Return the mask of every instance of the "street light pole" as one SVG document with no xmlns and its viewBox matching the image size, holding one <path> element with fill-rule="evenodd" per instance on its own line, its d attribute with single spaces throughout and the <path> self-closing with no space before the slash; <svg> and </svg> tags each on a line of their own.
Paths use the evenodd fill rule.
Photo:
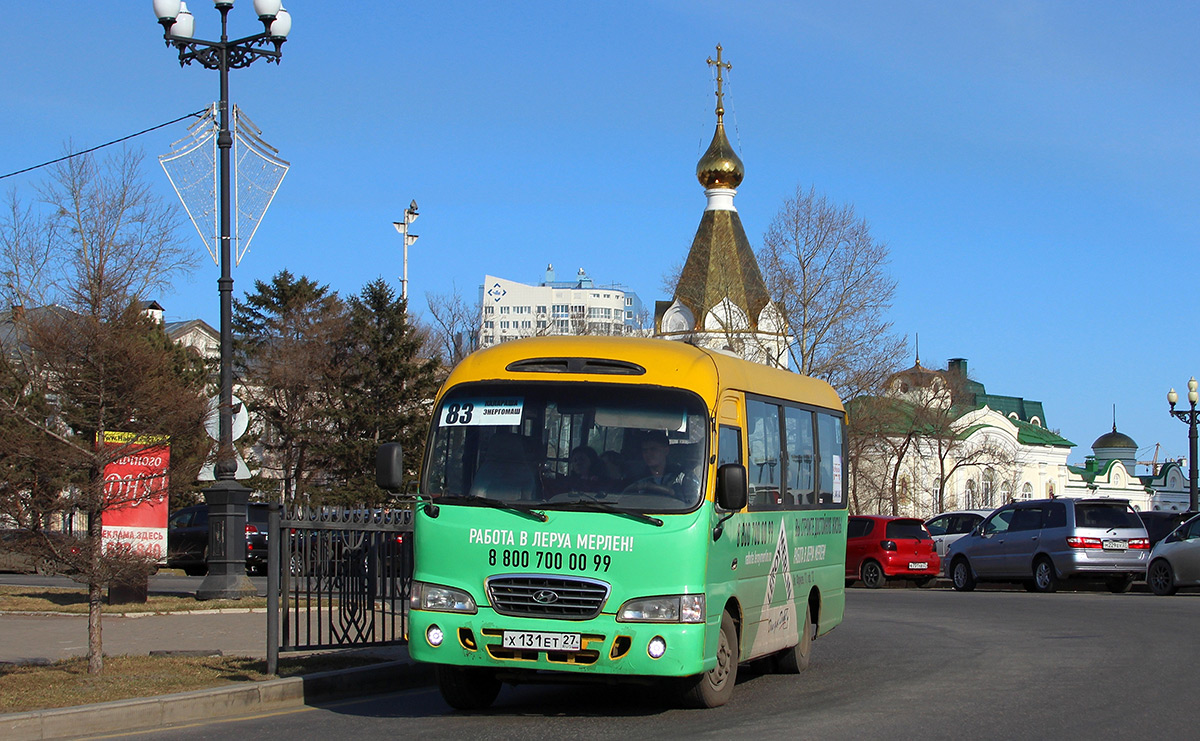
<svg viewBox="0 0 1200 741">
<path fill-rule="evenodd" d="M 232 437 L 232 345 L 231 152 L 233 140 L 229 117 L 228 70 L 246 67 L 261 58 L 278 64 L 281 47 L 290 31 L 291 19 L 280 0 L 254 0 L 254 9 L 264 27 L 263 33 L 232 40 L 228 39 L 227 22 L 234 0 L 213 0 L 221 16 L 220 42 L 193 39 L 194 20 L 185 3 L 178 0 L 153 0 L 154 11 L 163 28 L 166 45 L 176 47 L 181 67 L 196 62 L 205 68 L 219 70 L 219 127 L 217 141 L 219 153 L 220 246 L 219 250 L 220 276 L 218 283 L 220 306 L 220 385 L 218 407 L 219 430 L 217 456 L 214 469 L 216 482 L 204 493 L 209 510 L 208 574 L 196 594 L 199 599 L 225 599 L 255 596 L 256 590 L 246 577 L 244 527 L 249 491 L 235 480 L 237 466 Z"/>
<path fill-rule="evenodd" d="M 1197 427 L 1197 419 L 1198 415 L 1197 404 L 1200 399 L 1197 380 L 1193 376 L 1188 383 L 1188 398 L 1190 409 L 1176 411 L 1175 406 L 1178 401 L 1178 395 L 1173 387 L 1167 395 L 1171 414 L 1182 421 L 1189 425 L 1189 512 L 1198 512 L 1198 481 L 1197 442 L 1198 438 Z"/>
<path fill-rule="evenodd" d="M 401 279 L 402 291 L 402 298 L 407 301 L 408 275 L 408 248 L 418 240 L 418 235 L 409 233 L 408 228 L 419 217 L 417 204 L 414 198 L 405 210 L 403 221 L 392 222 L 394 226 L 401 235 L 403 242 L 403 275 Z"/>
</svg>

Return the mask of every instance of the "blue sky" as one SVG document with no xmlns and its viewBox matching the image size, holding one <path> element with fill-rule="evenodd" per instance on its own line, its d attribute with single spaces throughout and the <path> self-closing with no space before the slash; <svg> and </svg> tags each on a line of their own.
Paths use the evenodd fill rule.
<svg viewBox="0 0 1200 741">
<path fill-rule="evenodd" d="M 1111 426 L 1114 403 L 1119 428 L 1143 445 L 1142 459 L 1187 456 L 1186 427 L 1167 416 L 1165 393 L 1200 371 L 1194 296 L 1188 282 L 1197 265 L 1200 95 L 1199 6 L 1180 2 L 811 3 L 648 0 L 641 3 L 460 2 L 351 4 L 290 0 L 294 26 L 280 66 L 262 63 L 231 73 L 231 97 L 293 165 L 235 277 L 235 296 L 286 267 L 349 295 L 380 275 L 398 284 L 403 252 L 392 223 L 414 197 L 421 208 L 409 264 L 412 309 L 423 312 L 425 292 L 475 294 L 485 272 L 535 283 L 550 262 L 565 276 L 584 266 L 598 282 L 623 282 L 649 303 L 666 297 L 661 277 L 685 256 L 705 203 L 693 169 L 713 132 L 713 83 L 705 61 L 719 42 L 734 65 L 726 96 L 730 134 L 747 168 L 735 203 L 755 246 L 784 198 L 810 185 L 856 208 L 890 249 L 898 289 L 891 320 L 911 340 L 917 333 L 926 366 L 963 356 L 989 392 L 1042 400 L 1050 426 L 1077 443 L 1073 463 Z M 6 1 L 0 40 L 0 175 L 61 155 L 66 140 L 84 149 L 202 108 L 217 97 L 217 74 L 195 66 L 181 69 L 145 2 L 69 3 L 53 14 L 43 3 Z M 202 318 L 218 324 L 217 268 L 210 262 L 161 299 L 170 319 Z M 179 124 L 134 140 L 147 154 L 148 176 L 165 197 L 175 198 L 154 159 L 186 132 Z M 214 38 L 220 16 L 206 0 L 193 0 L 198 38 Z M 232 34 L 257 32 L 250 0 L 239 0 L 231 15 Z M 27 193 L 40 174 L 0 180 Z"/>
</svg>

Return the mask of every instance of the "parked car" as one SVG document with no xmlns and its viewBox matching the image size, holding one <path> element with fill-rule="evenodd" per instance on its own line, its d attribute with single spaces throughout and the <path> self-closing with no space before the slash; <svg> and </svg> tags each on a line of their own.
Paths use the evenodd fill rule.
<svg viewBox="0 0 1200 741">
<path fill-rule="evenodd" d="M 82 545 L 78 539 L 64 533 L 45 531 L 36 533 L 26 530 L 0 530 L 0 571 L 24 573 L 33 573 L 43 576 L 49 576 L 74 570 L 71 565 L 72 558 L 81 555 Z"/>
<path fill-rule="evenodd" d="M 1194 512 L 1140 511 L 1139 516 L 1146 528 L 1150 542 L 1151 551 L 1162 540 L 1171 533 L 1181 524 L 1198 513 Z"/>
<path fill-rule="evenodd" d="M 930 518 L 925 521 L 926 528 L 934 540 L 936 551 L 942 562 L 944 576 L 949 576 L 945 572 L 948 567 L 948 562 L 945 558 L 949 545 L 964 535 L 970 532 L 994 510 L 988 509 L 976 509 L 945 512 Z"/>
<path fill-rule="evenodd" d="M 1172 595 L 1181 587 L 1200 586 L 1200 515 L 1195 515 L 1164 538 L 1153 548 L 1147 573 L 1147 582 L 1154 594 L 1162 596 Z"/>
<path fill-rule="evenodd" d="M 858 578 L 868 588 L 881 588 L 888 579 L 907 579 L 915 582 L 920 586 L 927 586 L 935 580 L 940 570 L 940 561 L 936 553 L 933 540 L 921 520 L 914 518 L 874 516 L 853 516 L 848 519 L 845 581 L 848 587 Z"/>
<path fill-rule="evenodd" d="M 190 576 L 207 574 L 207 554 L 209 538 L 208 505 L 196 505 L 183 508 L 172 514 L 168 520 L 168 550 L 167 565 L 172 568 L 180 568 Z M 246 565 L 248 574 L 265 573 L 267 566 L 267 533 L 268 505 L 264 503 L 249 503 L 245 531 L 247 560 Z"/>
<path fill-rule="evenodd" d="M 1145 526 L 1125 499 L 1048 499 L 1012 503 L 995 511 L 970 533 L 951 544 L 947 553 L 952 584 L 957 591 L 971 591 L 979 581 L 1021 582 L 1032 592 L 1054 592 L 1065 579 L 1102 579 L 1113 593 L 1127 592 L 1134 579 L 1143 576 L 1148 563 L 1149 539 Z"/>
</svg>

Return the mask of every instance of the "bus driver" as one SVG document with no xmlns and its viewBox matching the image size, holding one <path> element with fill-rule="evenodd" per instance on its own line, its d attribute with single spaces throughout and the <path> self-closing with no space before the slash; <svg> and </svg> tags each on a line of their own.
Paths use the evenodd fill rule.
<svg viewBox="0 0 1200 741">
<path fill-rule="evenodd" d="M 677 499 L 690 503 L 698 490 L 699 480 L 677 467 L 668 465 L 668 453 L 670 447 L 666 433 L 662 431 L 650 431 L 641 443 L 642 455 L 648 474 L 627 487 L 625 491 L 630 492 L 636 491 L 667 494 Z"/>
</svg>

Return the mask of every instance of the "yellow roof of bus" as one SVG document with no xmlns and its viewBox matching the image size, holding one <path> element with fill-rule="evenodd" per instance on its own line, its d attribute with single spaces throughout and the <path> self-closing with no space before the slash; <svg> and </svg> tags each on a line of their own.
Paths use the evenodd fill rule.
<svg viewBox="0 0 1200 741">
<path fill-rule="evenodd" d="M 720 389 L 732 389 L 839 410 L 844 409 L 834 389 L 824 381 L 676 341 L 655 339 L 594 336 L 554 336 L 522 339 L 503 343 L 471 354 L 454 369 L 442 389 L 442 394 L 452 385 L 468 382 L 494 380 L 581 381 L 669 386 L 694 390 L 713 404 Z M 545 371 L 509 371 L 506 366 L 516 361 L 536 358 L 600 358 L 630 362 L 645 368 L 645 374 L 580 373 Z"/>
</svg>

